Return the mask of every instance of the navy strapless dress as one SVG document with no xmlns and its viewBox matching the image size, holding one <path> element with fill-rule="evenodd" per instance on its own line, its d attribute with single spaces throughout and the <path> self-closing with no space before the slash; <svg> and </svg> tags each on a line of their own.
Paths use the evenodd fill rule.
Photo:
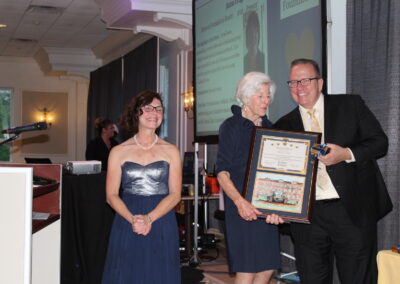
<svg viewBox="0 0 400 284">
<path fill-rule="evenodd" d="M 151 231 L 147 236 L 139 235 L 133 232 L 131 224 L 119 215 L 115 214 L 109 242 L 107 255 L 102 284 L 144 284 L 151 283 L 176 284 L 181 283 L 180 274 L 179 241 L 175 214 L 173 209 L 161 218 L 153 222 Z M 153 210 L 168 193 L 169 162 L 163 161 L 157 161 L 144 166 L 133 162 L 125 162 L 122 166 L 122 199 L 132 214 L 146 214 Z"/>
</svg>

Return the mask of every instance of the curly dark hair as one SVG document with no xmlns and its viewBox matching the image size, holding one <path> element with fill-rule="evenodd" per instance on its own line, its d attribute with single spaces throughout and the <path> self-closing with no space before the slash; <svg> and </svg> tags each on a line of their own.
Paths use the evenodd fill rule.
<svg viewBox="0 0 400 284">
<path fill-rule="evenodd" d="M 95 120 L 95 128 L 97 131 L 99 136 L 100 134 L 101 136 L 102 130 L 103 128 L 107 128 L 110 124 L 111 125 L 115 123 L 111 120 L 106 118 L 101 117 L 97 117 Z"/>
<path fill-rule="evenodd" d="M 131 99 L 126 106 L 121 116 L 120 121 L 120 125 L 124 135 L 126 139 L 127 138 L 132 136 L 138 132 L 139 116 L 141 116 L 143 113 L 142 107 L 152 103 L 153 99 L 157 99 L 161 102 L 161 106 L 163 106 L 163 102 L 160 94 L 149 90 L 147 90 L 140 93 L 136 96 Z M 156 133 L 158 134 L 160 130 L 161 126 L 156 129 Z"/>
</svg>

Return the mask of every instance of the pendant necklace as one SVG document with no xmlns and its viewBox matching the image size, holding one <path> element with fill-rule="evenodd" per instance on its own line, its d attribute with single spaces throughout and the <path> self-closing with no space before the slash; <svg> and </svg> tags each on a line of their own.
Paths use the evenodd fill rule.
<svg viewBox="0 0 400 284">
<path fill-rule="evenodd" d="M 152 148 L 157 142 L 158 141 L 158 137 L 156 133 L 155 137 L 156 136 L 154 141 L 148 146 L 144 146 L 138 142 L 137 138 L 136 137 L 136 133 L 133 137 L 133 138 L 135 142 L 140 148 L 144 150 L 148 150 Z"/>
</svg>

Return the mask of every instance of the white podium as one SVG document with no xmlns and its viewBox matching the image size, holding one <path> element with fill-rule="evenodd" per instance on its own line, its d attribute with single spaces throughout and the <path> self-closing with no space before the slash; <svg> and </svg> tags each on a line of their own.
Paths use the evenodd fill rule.
<svg viewBox="0 0 400 284">
<path fill-rule="evenodd" d="M 31 265 L 32 207 L 32 168 L 16 168 L 0 167 L 0 236 L 1 234 L 0 249 L 1 253 L 0 258 L 0 283 L 20 283 L 27 284 L 31 283 Z"/>
<path fill-rule="evenodd" d="M 52 284 L 60 282 L 60 248 L 61 240 L 60 215 L 61 165 L 44 165 L 1 163 L 0 168 L 0 274 L 0 283 L 15 284 Z M 54 180 L 53 184 L 36 187 L 32 186 L 33 174 Z M 32 220 L 32 211 L 51 214 L 44 220 Z"/>
</svg>

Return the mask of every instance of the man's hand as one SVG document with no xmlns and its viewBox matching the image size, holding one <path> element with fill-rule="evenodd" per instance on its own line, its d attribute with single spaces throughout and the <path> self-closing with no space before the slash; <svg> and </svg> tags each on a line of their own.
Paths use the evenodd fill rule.
<svg viewBox="0 0 400 284">
<path fill-rule="evenodd" d="M 328 143 L 327 145 L 329 149 L 329 150 L 328 154 L 324 155 L 320 155 L 318 158 L 321 162 L 327 166 L 333 165 L 341 162 L 346 160 L 350 160 L 351 159 L 351 155 L 348 149 L 335 144 L 332 144 Z"/>
<path fill-rule="evenodd" d="M 284 221 L 279 215 L 273 214 L 271 214 L 266 217 L 266 223 L 273 224 L 277 225 L 285 223 L 284 222 Z"/>
</svg>

